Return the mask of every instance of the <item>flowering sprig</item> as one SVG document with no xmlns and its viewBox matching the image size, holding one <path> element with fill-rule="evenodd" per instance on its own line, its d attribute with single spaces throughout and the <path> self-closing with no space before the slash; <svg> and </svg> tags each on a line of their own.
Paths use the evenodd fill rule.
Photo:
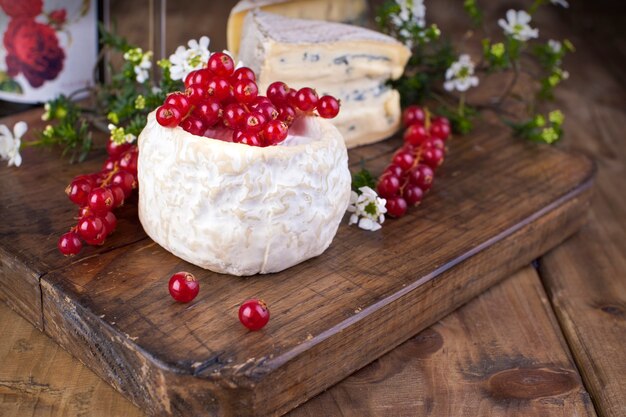
<svg viewBox="0 0 626 417">
<path fill-rule="evenodd" d="M 469 40 L 475 34 L 486 34 L 482 40 L 482 57 L 471 57 L 467 54 L 455 52 L 448 42 L 438 36 L 428 42 L 420 41 L 419 35 L 413 38 L 414 44 L 405 40 L 410 33 L 405 25 L 412 24 L 416 28 L 425 28 L 425 6 L 423 1 L 418 2 L 419 8 L 416 12 L 408 6 L 413 6 L 417 3 L 401 0 L 389 1 L 380 9 L 378 20 L 384 31 L 411 46 L 413 54 L 402 78 L 391 83 L 400 92 L 403 105 L 435 100 L 441 104 L 437 111 L 449 118 L 455 131 L 467 134 L 472 128 L 472 118 L 485 110 L 493 111 L 519 135 L 531 140 L 553 143 L 562 136 L 562 126 L 558 123 L 547 123 L 544 127 L 532 123 L 543 120 L 532 112 L 540 108 L 540 102 L 553 98 L 554 88 L 568 78 L 569 74 L 562 66 L 564 55 L 575 50 L 570 41 L 539 41 L 540 31 L 534 24 L 533 17 L 541 6 L 551 4 L 566 8 L 570 5 L 564 0 L 535 0 L 527 10 L 509 10 L 496 22 L 501 32 L 492 36 L 485 36 L 489 33 L 477 0 L 464 0 L 463 6 L 476 30 L 467 32 Z M 466 103 L 466 93 L 470 88 L 478 87 L 482 78 L 497 73 L 508 75 L 509 80 L 503 87 L 499 96 L 493 98 L 486 104 Z M 504 118 L 513 100 L 524 102 L 527 114 L 519 116 L 522 122 L 512 122 Z M 525 80 L 525 86 L 536 86 L 536 94 L 520 94 L 518 86 L 519 80 Z"/>
<path fill-rule="evenodd" d="M 536 142 L 541 142 L 549 144 L 552 144 L 561 139 L 563 132 L 562 127 L 564 120 L 564 116 L 560 110 L 554 110 L 549 113 L 547 118 L 541 114 L 536 115 L 531 119 L 520 123 L 508 122 L 516 135 Z"/>
<path fill-rule="evenodd" d="M 173 80 L 184 80 L 185 78 L 191 71 L 202 68 L 206 63 L 210 56 L 209 46 L 210 44 L 210 40 L 206 35 L 197 40 L 193 39 L 188 42 L 188 49 L 181 45 L 177 48 L 174 54 L 170 55 L 169 60 L 171 64 L 170 74 Z"/>
</svg>

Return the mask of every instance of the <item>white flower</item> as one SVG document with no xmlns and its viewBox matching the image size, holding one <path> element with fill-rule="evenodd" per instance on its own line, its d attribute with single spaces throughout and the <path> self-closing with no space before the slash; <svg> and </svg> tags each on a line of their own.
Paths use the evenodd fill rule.
<svg viewBox="0 0 626 417">
<path fill-rule="evenodd" d="M 569 6 L 569 4 L 567 0 L 550 0 L 550 3 L 554 5 L 560 6 L 564 8 L 568 8 Z"/>
<path fill-rule="evenodd" d="M 4 124 L 0 124 L 0 159 L 4 160 L 8 160 L 8 166 L 14 166 L 19 167 L 22 162 L 22 158 L 20 154 L 21 138 L 28 129 L 28 125 L 25 122 L 21 121 L 14 125 L 13 132 Z"/>
<path fill-rule="evenodd" d="M 197 41 L 194 39 L 188 41 L 189 48 L 185 48 L 184 46 L 179 46 L 173 54 L 168 58 L 171 64 L 170 73 L 172 80 L 179 80 L 183 79 L 192 71 L 203 67 L 207 62 L 210 56 L 209 48 L 210 40 L 207 36 L 203 36 Z"/>
<path fill-rule="evenodd" d="M 356 224 L 363 229 L 373 231 L 379 230 L 385 219 L 386 207 L 386 200 L 382 198 L 378 197 L 377 193 L 369 187 L 366 186 L 358 188 L 361 194 L 351 191 L 350 203 L 347 209 L 348 212 L 353 213 L 349 220 L 349 225 Z"/>
<path fill-rule="evenodd" d="M 392 24 L 397 28 L 400 28 L 407 24 L 413 23 L 422 28 L 426 26 L 425 14 L 426 10 L 423 0 L 396 0 L 396 2 L 400 7 L 400 12 L 390 16 Z"/>
<path fill-rule="evenodd" d="M 471 87 L 478 86 L 479 82 L 478 77 L 474 75 L 475 67 L 469 55 L 465 54 L 462 54 L 457 61 L 452 64 L 446 71 L 445 78 L 444 89 L 448 91 L 457 90 L 461 92 L 467 91 Z"/>
<path fill-rule="evenodd" d="M 132 48 L 125 52 L 123 56 L 125 60 L 131 62 L 134 66 L 134 71 L 136 75 L 136 80 L 140 83 L 144 83 L 149 77 L 149 70 L 152 66 L 152 52 L 150 51 L 143 53 L 143 50 L 140 48 Z"/>
<path fill-rule="evenodd" d="M 556 54 L 560 53 L 562 49 L 562 45 L 561 42 L 556 40 L 550 39 L 548 42 L 548 46 L 551 51 Z"/>
<path fill-rule="evenodd" d="M 498 20 L 498 24 L 503 28 L 505 34 L 510 35 L 515 39 L 521 41 L 526 41 L 530 39 L 538 37 L 538 29 L 534 29 L 530 27 L 531 16 L 525 10 L 516 11 L 511 9 L 507 11 L 506 16 L 507 20 L 501 19 Z"/>
</svg>

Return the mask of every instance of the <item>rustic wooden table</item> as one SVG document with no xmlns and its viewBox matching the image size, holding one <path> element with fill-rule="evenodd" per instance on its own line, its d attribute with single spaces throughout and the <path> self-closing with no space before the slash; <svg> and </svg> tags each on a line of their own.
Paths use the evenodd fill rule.
<svg viewBox="0 0 626 417">
<path fill-rule="evenodd" d="M 550 13 L 541 24 L 548 36 L 569 36 L 577 46 L 577 52 L 567 62 L 572 76 L 557 95 L 555 106 L 561 108 L 567 116 L 564 147 L 579 149 L 595 157 L 598 167 L 596 191 L 588 223 L 579 233 L 539 260 L 538 268 L 527 267 L 389 353 L 293 411 L 288 416 L 393 416 L 440 415 L 460 416 L 493 415 L 519 416 L 542 415 L 581 415 L 626 416 L 626 246 L 626 145 L 623 139 L 623 127 L 626 123 L 626 100 L 623 67 L 626 40 L 610 30 L 624 27 L 622 6 L 602 10 L 584 9 L 584 13 L 577 12 L 573 4 L 574 13 L 564 20 Z M 139 416 L 143 413 L 44 335 L 4 305 L 0 306 L 0 416 Z M 490 12 L 500 15 L 506 7 L 499 6 Z M 435 17 L 442 11 L 433 6 Z"/>
</svg>

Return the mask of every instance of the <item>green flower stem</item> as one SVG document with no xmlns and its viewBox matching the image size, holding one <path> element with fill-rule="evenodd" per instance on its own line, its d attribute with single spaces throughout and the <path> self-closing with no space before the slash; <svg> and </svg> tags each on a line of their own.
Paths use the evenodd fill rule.
<svg viewBox="0 0 626 417">
<path fill-rule="evenodd" d="M 466 93 L 464 92 L 463 91 L 460 95 L 459 100 L 458 113 L 461 118 L 465 117 L 465 107 Z"/>
</svg>

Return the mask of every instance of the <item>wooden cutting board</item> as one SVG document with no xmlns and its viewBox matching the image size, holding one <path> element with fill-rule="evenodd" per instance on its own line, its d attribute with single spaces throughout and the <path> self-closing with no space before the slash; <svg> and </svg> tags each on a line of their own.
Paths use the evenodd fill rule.
<svg viewBox="0 0 626 417">
<path fill-rule="evenodd" d="M 26 148 L 21 169 L 0 168 L 0 297 L 149 414 L 183 416 L 278 416 L 295 407 L 388 351 L 567 238 L 584 223 L 591 194 L 593 164 L 584 156 L 512 139 L 506 129 L 484 124 L 469 136 L 452 138 L 447 161 L 437 173 L 434 187 L 421 206 L 399 220 L 388 220 L 381 231 L 371 233 L 343 223 L 330 248 L 322 255 L 278 274 L 241 278 L 206 272 L 173 256 L 146 237 L 136 217 L 136 203 L 132 200 L 120 211 L 118 231 L 100 248 L 86 248 L 78 258 L 63 258 L 56 250 L 57 238 L 72 225 L 77 211 L 62 192 L 74 175 L 98 170 L 104 158 L 100 155 L 79 166 L 67 166 L 56 153 Z M 380 173 L 401 141 L 397 138 L 349 152 L 352 168 L 357 171 L 362 160 L 374 174 Z M 264 330 L 250 333 L 237 321 L 238 305 L 251 296 L 265 299 L 273 316 Z M 196 300 L 186 305 L 175 303 L 167 294 L 168 277 L 182 269 L 197 275 L 202 288 Z M 33 127 L 41 127 L 39 110 L 19 116 Z M 17 118 L 1 121 L 12 126 Z"/>
</svg>

